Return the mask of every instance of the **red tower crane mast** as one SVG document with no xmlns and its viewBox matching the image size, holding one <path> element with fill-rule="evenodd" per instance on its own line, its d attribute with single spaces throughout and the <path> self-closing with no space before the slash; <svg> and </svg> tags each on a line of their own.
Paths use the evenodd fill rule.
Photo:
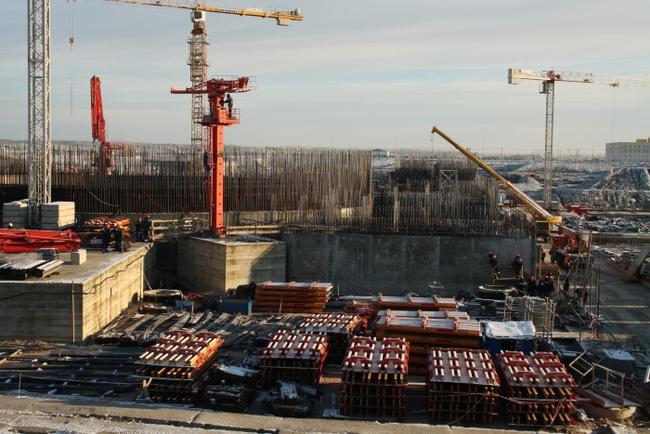
<svg viewBox="0 0 650 434">
<path fill-rule="evenodd" d="M 112 144 L 106 140 L 106 125 L 103 113 L 103 108 L 101 92 L 101 82 L 99 77 L 93 76 L 90 80 L 91 110 L 91 119 L 93 144 L 99 143 L 100 147 L 99 154 L 97 161 L 97 165 L 107 176 L 113 166 L 112 155 L 113 150 L 123 149 L 123 145 L 119 144 Z"/>
<path fill-rule="evenodd" d="M 253 90 L 249 85 L 250 77 L 221 77 L 212 79 L 193 87 L 179 90 L 172 88 L 171 94 L 208 94 L 209 114 L 204 116 L 202 124 L 209 127 L 209 142 L 210 148 L 208 152 L 209 158 L 207 162 L 209 169 L 210 180 L 209 185 L 210 217 L 210 230 L 212 234 L 221 237 L 227 236 L 224 221 L 224 146 L 223 137 L 224 127 L 239 124 L 239 111 L 227 103 L 226 98 L 228 94 L 247 92 Z"/>
</svg>

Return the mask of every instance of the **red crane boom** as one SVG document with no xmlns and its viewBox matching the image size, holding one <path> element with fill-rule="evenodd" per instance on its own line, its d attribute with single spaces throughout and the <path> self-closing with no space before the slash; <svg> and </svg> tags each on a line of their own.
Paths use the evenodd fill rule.
<svg viewBox="0 0 650 434">
<path fill-rule="evenodd" d="M 99 157 L 96 165 L 107 175 L 110 173 L 110 169 L 113 167 L 112 152 L 114 150 L 124 149 L 122 144 L 112 144 L 106 140 L 106 125 L 103 113 L 103 107 L 101 91 L 101 82 L 99 77 L 93 76 L 90 80 L 91 110 L 91 116 L 93 144 L 99 143 L 100 147 Z"/>
<path fill-rule="evenodd" d="M 224 221 L 224 146 L 223 137 L 224 127 L 239 124 L 239 111 L 232 107 L 232 99 L 228 101 L 226 96 L 232 93 L 248 92 L 253 89 L 248 86 L 250 77 L 223 77 L 209 80 L 196 86 L 179 90 L 172 88 L 171 94 L 207 94 L 209 103 L 209 115 L 204 117 L 202 124 L 209 127 L 209 149 L 203 159 L 210 177 L 209 190 L 210 206 L 210 229 L 213 235 L 221 237 L 227 236 Z"/>
</svg>

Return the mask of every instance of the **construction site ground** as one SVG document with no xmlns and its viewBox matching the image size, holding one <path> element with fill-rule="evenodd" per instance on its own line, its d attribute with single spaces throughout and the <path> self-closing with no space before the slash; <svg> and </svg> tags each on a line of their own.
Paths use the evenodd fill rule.
<svg viewBox="0 0 650 434">
<path fill-rule="evenodd" d="M 489 427 L 485 428 L 405 423 L 378 423 L 373 421 L 281 418 L 273 416 L 242 414 L 163 405 L 116 402 L 77 397 L 0 396 L 0 431 L 7 432 L 49 433 L 54 432 L 151 433 L 220 432 L 295 433 L 366 433 L 370 434 L 395 433 L 478 434 L 508 432 L 509 428 Z M 574 433 L 594 432 L 595 426 L 581 426 L 569 430 Z M 516 431 L 523 434 L 550 431 L 521 429 Z M 637 429 L 636 432 L 647 433 L 647 429 Z M 622 425 L 621 433 L 628 432 Z"/>
<path fill-rule="evenodd" d="M 622 280 L 622 273 L 609 265 L 604 257 L 597 255 L 596 260 L 596 266 L 600 267 L 601 277 L 600 312 L 604 317 L 611 332 L 620 340 L 640 344 L 646 350 L 650 348 L 650 289 L 639 283 L 627 283 Z"/>
</svg>

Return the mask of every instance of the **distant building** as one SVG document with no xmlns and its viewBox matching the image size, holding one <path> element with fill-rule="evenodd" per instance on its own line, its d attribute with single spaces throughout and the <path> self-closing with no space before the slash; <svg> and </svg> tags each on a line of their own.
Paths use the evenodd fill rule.
<svg viewBox="0 0 650 434">
<path fill-rule="evenodd" d="M 378 149 L 372 149 L 372 157 L 375 158 L 389 158 L 390 156 L 390 152 L 386 150 L 376 148 Z"/>
<path fill-rule="evenodd" d="M 636 142 L 614 142 L 606 144 L 606 161 L 618 161 L 641 162 L 650 162 L 650 138 L 646 139 L 637 139 Z"/>
</svg>

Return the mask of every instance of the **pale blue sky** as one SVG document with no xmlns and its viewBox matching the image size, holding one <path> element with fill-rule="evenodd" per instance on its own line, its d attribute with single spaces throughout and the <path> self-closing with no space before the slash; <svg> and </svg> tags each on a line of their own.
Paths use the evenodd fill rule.
<svg viewBox="0 0 650 434">
<path fill-rule="evenodd" d="M 258 91 L 235 98 L 242 112 L 242 125 L 227 129 L 226 143 L 244 145 L 331 145 L 357 147 L 375 146 L 430 147 L 430 128 L 434 123 L 477 150 L 485 138 L 485 149 L 542 150 L 544 135 L 544 96 L 537 93 L 537 83 L 509 86 L 505 77 L 508 66 L 650 77 L 650 2 L 646 0 L 574 0 L 570 1 L 450 0 L 389 1 L 381 0 L 330 1 L 302 0 L 224 0 L 213 5 L 283 9 L 301 8 L 306 20 L 281 29 L 270 20 L 221 15 L 208 16 L 210 74 L 246 74 L 256 76 Z M 69 9 L 66 0 L 52 0 L 53 58 L 53 138 L 89 140 L 90 128 L 88 80 L 94 73 L 101 77 L 110 140 L 189 143 L 189 97 L 169 94 L 169 87 L 188 85 L 187 38 L 191 25 L 186 11 L 112 4 L 101 0 L 77 0 L 73 6 L 75 47 L 68 49 Z M 650 87 L 612 89 L 605 86 L 559 83 L 556 98 L 556 150 L 583 148 L 586 152 L 603 150 L 605 141 L 650 137 Z M 22 139 L 26 132 L 26 0 L 0 0 L 0 138 Z M 70 79 L 74 94 L 73 115 L 70 111 Z"/>
</svg>

